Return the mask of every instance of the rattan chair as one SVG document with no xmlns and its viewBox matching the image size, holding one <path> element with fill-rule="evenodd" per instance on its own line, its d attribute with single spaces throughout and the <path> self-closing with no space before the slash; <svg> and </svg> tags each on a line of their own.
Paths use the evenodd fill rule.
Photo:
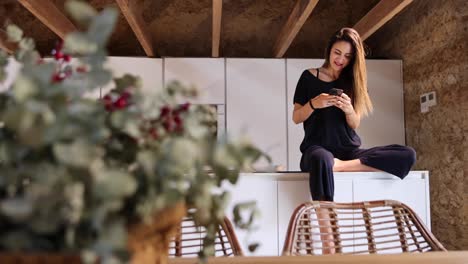
<svg viewBox="0 0 468 264">
<path fill-rule="evenodd" d="M 290 220 L 282 255 L 318 255 L 331 253 L 346 254 L 398 253 L 409 252 L 446 251 L 443 246 L 425 226 L 411 208 L 401 202 L 390 200 L 373 201 L 356 203 L 310 202 L 303 204 L 296 208 Z"/>
<path fill-rule="evenodd" d="M 174 257 L 196 257 L 202 247 L 204 238 L 206 234 L 204 228 L 196 226 L 192 218 L 186 217 L 182 221 L 180 227 L 179 227 L 175 236 L 171 242 L 169 248 L 169 256 Z M 223 222 L 219 226 L 215 242 L 215 256 L 242 256 L 243 254 L 239 243 L 231 223 L 227 217 L 225 217 Z"/>
</svg>

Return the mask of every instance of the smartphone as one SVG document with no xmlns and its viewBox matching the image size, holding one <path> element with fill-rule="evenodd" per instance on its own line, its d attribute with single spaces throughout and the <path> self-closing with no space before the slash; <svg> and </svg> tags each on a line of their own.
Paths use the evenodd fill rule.
<svg viewBox="0 0 468 264">
<path fill-rule="evenodd" d="M 342 96 L 340 95 L 344 92 L 342 91 L 344 90 L 336 88 L 332 88 L 331 90 L 330 88 L 329 95 Z"/>
</svg>

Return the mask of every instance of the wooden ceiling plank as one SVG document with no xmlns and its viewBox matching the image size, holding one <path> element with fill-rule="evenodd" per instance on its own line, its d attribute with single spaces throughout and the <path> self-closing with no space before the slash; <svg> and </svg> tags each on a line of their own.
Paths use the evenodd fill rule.
<svg viewBox="0 0 468 264">
<path fill-rule="evenodd" d="M 154 57 L 155 53 L 152 42 L 152 38 L 150 34 L 147 30 L 143 19 L 140 14 L 136 1 L 128 0 L 116 0 L 116 1 L 120 8 L 123 14 L 136 36 L 148 57 Z"/>
<path fill-rule="evenodd" d="M 362 18 L 355 24 L 354 29 L 358 31 L 363 41 L 366 39 L 402 10 L 414 0 L 382 0 L 373 8 Z"/>
<path fill-rule="evenodd" d="M 74 25 L 56 6 L 51 0 L 19 0 L 17 1 L 27 9 L 51 30 L 61 38 L 64 39 L 67 34 L 71 32 L 76 31 L 76 27 Z"/>
<path fill-rule="evenodd" d="M 297 0 L 297 1 L 286 23 L 281 30 L 274 47 L 273 53 L 276 58 L 279 58 L 283 56 L 302 27 L 310 15 L 317 4 L 319 0 Z"/>
<path fill-rule="evenodd" d="M 212 36 L 212 57 L 219 57 L 220 43 L 221 30 L 222 8 L 222 0 L 213 0 L 213 15 Z"/>
</svg>

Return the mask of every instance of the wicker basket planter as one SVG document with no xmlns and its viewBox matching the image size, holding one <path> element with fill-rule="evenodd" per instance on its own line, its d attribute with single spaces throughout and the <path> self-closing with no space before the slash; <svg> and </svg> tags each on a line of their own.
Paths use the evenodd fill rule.
<svg viewBox="0 0 468 264">
<path fill-rule="evenodd" d="M 143 223 L 136 223 L 129 226 L 128 231 L 128 247 L 132 255 L 130 263 L 135 264 L 147 263 L 156 264 L 166 264 L 168 259 L 169 245 L 171 239 L 174 235 L 182 219 L 186 213 L 186 208 L 184 203 L 179 203 L 174 206 L 162 210 L 155 215 L 152 223 L 147 224 Z M 68 255 L 57 253 L 30 254 L 12 253 L 4 252 L 0 254 L 0 263 L 31 264 L 78 264 L 82 263 L 79 255 Z"/>
</svg>

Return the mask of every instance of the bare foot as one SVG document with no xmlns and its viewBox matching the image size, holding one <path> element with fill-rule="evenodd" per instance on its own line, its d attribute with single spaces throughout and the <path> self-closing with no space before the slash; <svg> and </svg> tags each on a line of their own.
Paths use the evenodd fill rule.
<svg viewBox="0 0 468 264">
<path fill-rule="evenodd" d="M 330 254 L 334 254 L 336 253 L 335 246 L 334 242 L 330 241 L 331 242 L 323 242 L 322 245 L 322 254 L 325 255 Z M 332 235 L 331 237 L 333 238 Z"/>
<path fill-rule="evenodd" d="M 338 172 L 343 170 L 344 161 L 340 160 L 341 159 L 334 158 L 334 163 L 333 170 L 334 172 Z"/>
</svg>

